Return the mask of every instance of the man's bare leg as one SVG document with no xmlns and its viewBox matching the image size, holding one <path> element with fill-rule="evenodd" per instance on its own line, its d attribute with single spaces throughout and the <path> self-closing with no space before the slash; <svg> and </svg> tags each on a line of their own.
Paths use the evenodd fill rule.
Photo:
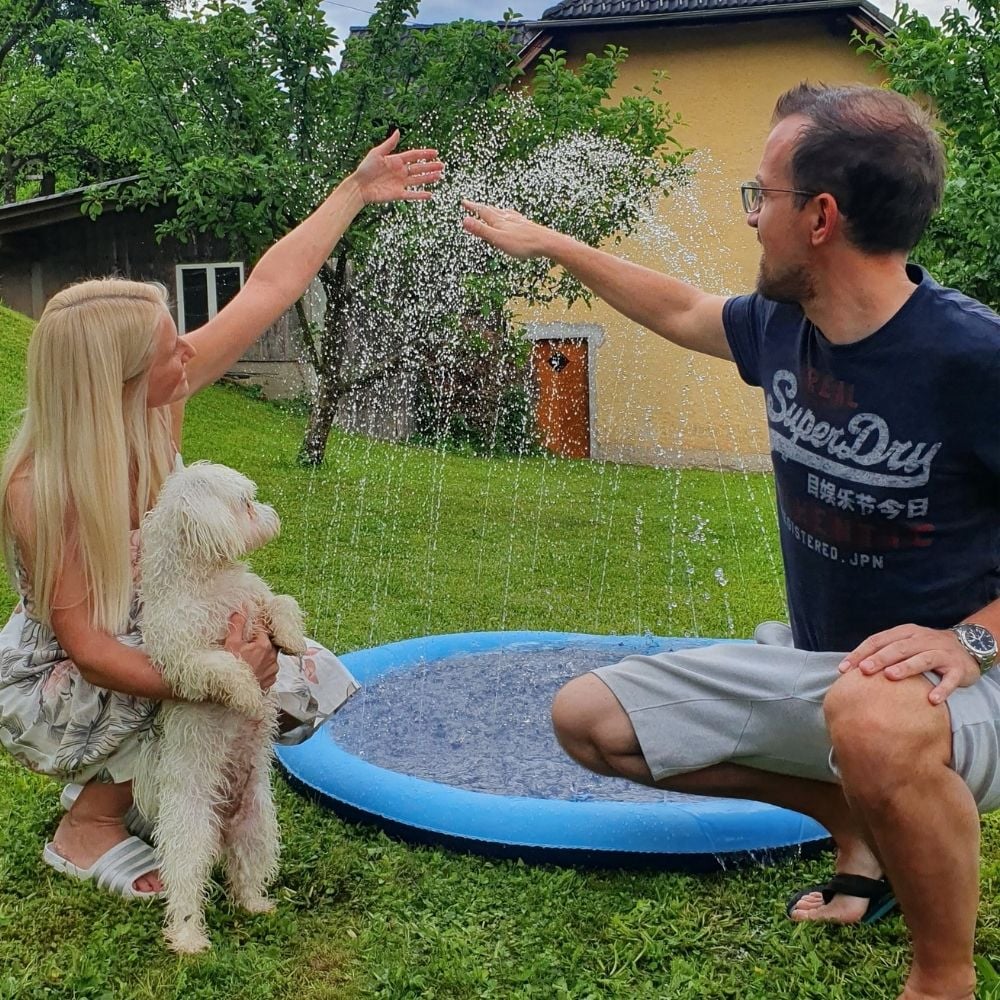
<svg viewBox="0 0 1000 1000">
<path fill-rule="evenodd" d="M 951 765 L 952 741 L 947 707 L 928 703 L 928 683 L 922 676 L 894 682 L 879 674 L 868 677 L 854 669 L 836 681 L 824 705 L 848 800 L 870 830 L 913 937 L 914 960 L 901 1000 L 972 1000 L 975 982 L 973 951 L 979 887 L 979 820 L 973 796 Z"/>
<path fill-rule="evenodd" d="M 842 789 L 836 784 L 776 774 L 733 764 L 724 764 L 654 782 L 641 752 L 630 719 L 608 687 L 597 677 L 588 673 L 572 680 L 558 693 L 552 707 L 553 725 L 561 745 L 578 763 L 596 773 L 627 778 L 638 783 L 686 793 L 752 799 L 787 808 L 809 815 L 829 831 L 837 847 L 836 871 L 876 878 L 882 876 L 882 867 L 873 850 L 864 827 L 846 801 Z M 801 899 L 792 913 L 792 919 L 849 923 L 858 922 L 867 910 L 868 899 L 838 894 L 827 905 L 817 892 Z"/>
</svg>

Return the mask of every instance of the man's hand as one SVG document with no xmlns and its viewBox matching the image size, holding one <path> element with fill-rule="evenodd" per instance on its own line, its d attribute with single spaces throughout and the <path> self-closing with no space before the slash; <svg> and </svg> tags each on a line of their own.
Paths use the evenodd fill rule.
<svg viewBox="0 0 1000 1000">
<path fill-rule="evenodd" d="M 929 693 L 929 701 L 935 705 L 943 703 L 956 688 L 971 686 L 979 680 L 981 673 L 975 658 L 963 647 L 955 634 L 949 630 L 938 630 L 907 623 L 873 635 L 848 654 L 838 666 L 841 674 L 855 668 L 869 676 L 881 671 L 891 680 L 899 680 L 931 671 L 939 675 L 941 680 Z"/>
<path fill-rule="evenodd" d="M 520 259 L 548 256 L 547 248 L 555 232 L 529 220 L 515 211 L 498 209 L 484 204 L 463 200 L 461 205 L 471 214 L 463 219 L 463 228 L 471 234 L 478 237 L 511 256 Z"/>
</svg>

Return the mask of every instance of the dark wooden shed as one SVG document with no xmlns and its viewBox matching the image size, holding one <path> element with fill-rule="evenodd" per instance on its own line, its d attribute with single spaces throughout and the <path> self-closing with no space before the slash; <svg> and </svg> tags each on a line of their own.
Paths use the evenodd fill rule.
<svg viewBox="0 0 1000 1000">
<path fill-rule="evenodd" d="M 169 291 L 173 313 L 181 331 L 195 328 L 217 312 L 243 284 L 250 266 L 231 251 L 226 241 L 205 235 L 184 244 L 170 237 L 158 242 L 153 232 L 157 224 L 170 216 L 171 205 L 104 212 L 94 220 L 81 212 L 86 196 L 95 189 L 130 184 L 135 178 L 127 177 L 86 188 L 0 205 L 0 300 L 9 307 L 37 320 L 49 298 L 67 284 L 88 278 L 115 275 L 136 280 L 160 281 Z M 300 359 L 298 325 L 293 313 L 282 318 L 243 358 L 239 367 L 258 364 L 296 365 Z"/>
</svg>

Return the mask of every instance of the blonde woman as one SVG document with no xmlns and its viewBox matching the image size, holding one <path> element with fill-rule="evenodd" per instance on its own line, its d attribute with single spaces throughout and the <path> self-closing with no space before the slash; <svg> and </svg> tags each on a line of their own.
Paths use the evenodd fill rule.
<svg viewBox="0 0 1000 1000">
<path fill-rule="evenodd" d="M 0 526 L 9 568 L 22 600 L 0 635 L 0 743 L 28 768 L 83 786 L 64 799 L 74 799 L 42 856 L 55 869 L 133 898 L 162 892 L 152 848 L 125 828 L 139 825 L 130 810 L 133 767 L 140 743 L 153 737 L 157 704 L 172 695 L 142 650 L 136 623 L 134 567 L 136 530 L 178 457 L 185 399 L 218 378 L 300 296 L 358 212 L 368 203 L 431 198 L 424 187 L 438 181 L 444 169 L 433 149 L 394 153 L 398 132 L 371 152 L 310 217 L 273 246 L 259 261 L 240 293 L 206 326 L 180 337 L 160 286 L 115 279 L 88 281 L 66 288 L 51 299 L 37 325 L 28 348 L 27 405 L 21 427 L 7 453 L 0 482 Z M 244 639 L 245 619 L 235 615 L 224 646 L 248 662 L 263 690 L 275 686 L 293 739 L 303 738 L 357 687 L 339 661 L 325 649 L 313 650 L 304 663 L 278 654 L 265 634 Z"/>
</svg>

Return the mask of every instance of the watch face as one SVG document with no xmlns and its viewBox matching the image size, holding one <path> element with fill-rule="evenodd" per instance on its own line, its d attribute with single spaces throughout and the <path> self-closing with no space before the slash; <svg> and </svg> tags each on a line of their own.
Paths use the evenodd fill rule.
<svg viewBox="0 0 1000 1000">
<path fill-rule="evenodd" d="M 983 626 L 971 624 L 960 625 L 962 637 L 967 647 L 976 653 L 986 656 L 995 653 L 997 649 L 996 641 L 992 633 Z"/>
</svg>

